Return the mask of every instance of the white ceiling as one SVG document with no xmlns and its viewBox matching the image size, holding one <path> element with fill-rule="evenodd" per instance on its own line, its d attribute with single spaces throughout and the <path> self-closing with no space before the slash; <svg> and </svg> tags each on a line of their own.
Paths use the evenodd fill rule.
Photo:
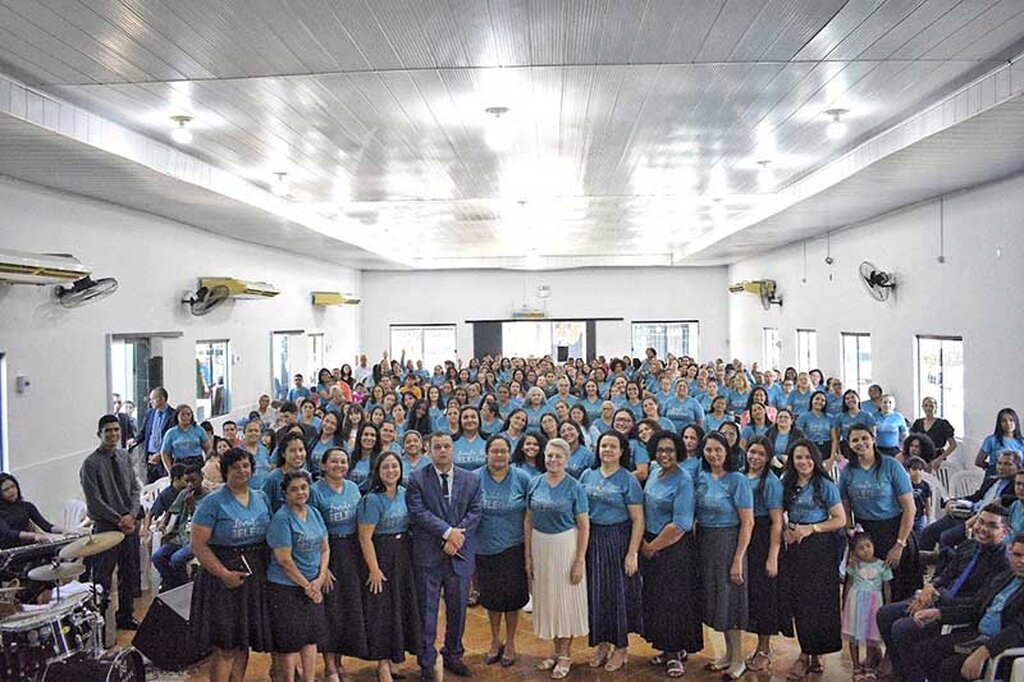
<svg viewBox="0 0 1024 682">
<path fill-rule="evenodd" d="M 0 0 L 0 69 L 12 77 L 0 85 L 0 173 L 136 208 L 244 239 L 360 267 L 548 267 L 729 262 L 752 252 L 868 217 L 873 212 L 1024 169 L 1024 149 L 1014 119 L 1024 79 L 1005 63 L 1024 49 L 1024 4 L 1019 0 L 349 0 Z M 498 152 L 488 146 L 489 106 L 505 106 L 508 149 Z M 970 172 L 935 172 L 936 159 L 958 159 L 967 138 L 980 151 Z M 840 142 L 827 139 L 825 110 L 847 108 L 848 135 Z M 193 116 L 193 144 L 171 143 L 172 115 Z M 266 192 L 276 172 L 287 172 L 289 196 L 284 202 Z M 759 160 L 769 160 L 778 188 L 768 192 L 756 180 Z M 1005 131 L 1013 138 L 999 148 L 999 163 L 984 164 L 993 135 Z M 927 125 L 900 126 L 946 108 L 952 111 Z M 61 115 L 88 120 L 89 126 L 62 125 Z M 960 96 L 974 97 L 966 108 L 955 106 Z"/>
</svg>

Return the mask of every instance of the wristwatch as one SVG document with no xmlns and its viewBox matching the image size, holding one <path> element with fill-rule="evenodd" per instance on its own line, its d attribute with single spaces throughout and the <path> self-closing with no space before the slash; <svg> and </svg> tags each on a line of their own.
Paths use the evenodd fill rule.
<svg viewBox="0 0 1024 682">
<path fill-rule="evenodd" d="M 897 544 L 903 548 L 906 548 L 907 544 L 907 540 L 900 538 L 895 539 L 895 544 Z"/>
</svg>

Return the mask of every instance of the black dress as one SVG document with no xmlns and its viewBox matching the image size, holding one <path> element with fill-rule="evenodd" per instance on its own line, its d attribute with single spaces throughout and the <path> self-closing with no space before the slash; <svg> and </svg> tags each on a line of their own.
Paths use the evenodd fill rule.
<svg viewBox="0 0 1024 682">
<path fill-rule="evenodd" d="M 930 429 L 926 430 L 924 427 L 925 422 L 924 418 L 919 418 L 913 422 L 910 428 L 910 433 L 921 433 L 927 435 L 934 443 L 936 450 L 936 456 L 940 455 L 944 452 L 949 440 L 953 438 L 955 431 L 952 425 L 946 420 L 941 418 L 937 418 Z"/>
</svg>

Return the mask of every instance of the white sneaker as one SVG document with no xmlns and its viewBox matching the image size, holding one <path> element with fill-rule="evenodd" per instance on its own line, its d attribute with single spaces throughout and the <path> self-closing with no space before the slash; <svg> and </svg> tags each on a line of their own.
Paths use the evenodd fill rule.
<svg viewBox="0 0 1024 682">
<path fill-rule="evenodd" d="M 531 594 L 530 598 L 527 603 L 522 609 L 525 613 L 532 613 L 533 611 L 532 595 Z"/>
</svg>

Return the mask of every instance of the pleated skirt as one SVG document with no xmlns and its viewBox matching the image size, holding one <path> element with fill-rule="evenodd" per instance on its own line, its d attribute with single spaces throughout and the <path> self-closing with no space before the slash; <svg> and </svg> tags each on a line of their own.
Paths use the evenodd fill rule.
<svg viewBox="0 0 1024 682">
<path fill-rule="evenodd" d="M 285 585 L 269 582 L 267 586 L 268 604 L 272 615 L 273 651 L 279 653 L 296 653 L 309 644 L 322 647 L 325 642 L 327 628 L 324 613 L 323 603 L 315 603 L 308 598 L 302 588 L 296 585 Z"/>
<path fill-rule="evenodd" d="M 193 639 L 193 646 L 199 651 L 209 651 L 211 646 L 226 650 L 243 649 L 265 652 L 272 651 L 273 642 L 270 613 L 266 593 L 266 571 L 269 547 L 262 543 L 237 547 L 211 545 L 210 548 L 225 567 L 231 570 L 242 570 L 244 566 L 241 559 L 243 555 L 253 573 L 237 588 L 229 589 L 217 578 L 205 570 L 199 569 L 193 588 L 190 618 L 190 635 Z"/>
<path fill-rule="evenodd" d="M 747 590 L 749 575 L 745 558 L 743 567 L 744 581 L 743 585 L 735 585 L 730 579 L 730 573 L 739 535 L 739 526 L 721 528 L 701 527 L 698 531 L 698 540 L 700 551 L 701 582 L 703 586 L 703 622 L 713 629 L 722 632 L 746 627 L 748 618 L 748 594 Z"/>
<path fill-rule="evenodd" d="M 835 561 L 835 545 L 831 533 L 811 534 L 800 543 L 784 546 L 780 554 L 779 599 L 780 611 L 780 631 L 787 637 L 797 636 L 802 654 L 821 655 L 842 650 L 841 629 L 840 584 Z"/>
<path fill-rule="evenodd" d="M 404 660 L 406 653 L 418 655 L 422 647 L 422 628 L 420 619 L 410 546 L 411 537 L 407 534 L 375 535 L 373 541 L 379 567 L 387 579 L 380 594 L 372 594 L 366 584 L 368 572 L 365 562 L 361 562 L 360 578 L 362 585 L 364 620 L 368 646 L 367 660 L 389 660 L 400 663 Z"/>
<path fill-rule="evenodd" d="M 629 632 L 643 634 L 642 578 L 639 572 L 630 577 L 626 575 L 624 567 L 632 526 L 631 520 L 619 524 L 603 525 L 591 524 L 586 560 L 589 638 L 590 647 L 609 642 L 617 647 L 627 647 Z"/>
<path fill-rule="evenodd" d="M 533 578 L 533 631 L 539 637 L 546 640 L 588 635 L 588 617 L 587 578 L 586 573 L 579 584 L 573 586 L 570 579 L 571 570 L 575 560 L 578 529 L 574 528 L 555 534 L 545 534 L 534 529 L 531 534 Z"/>
<path fill-rule="evenodd" d="M 643 621 L 645 639 L 657 650 L 670 653 L 682 651 L 695 652 L 704 648 L 702 617 L 701 589 L 699 580 L 696 544 L 691 533 L 686 533 L 682 539 L 659 552 L 651 559 L 641 558 Z M 656 536 L 649 533 L 646 538 L 648 542 L 652 541 Z"/>
<path fill-rule="evenodd" d="M 486 610 L 499 613 L 518 611 L 529 602 L 529 587 L 525 569 L 525 544 L 521 543 L 496 554 L 488 555 L 476 554 L 476 561 L 479 596 L 478 603 Z"/>
<path fill-rule="evenodd" d="M 330 571 L 335 577 L 334 589 L 324 595 L 324 609 L 327 628 L 324 650 L 333 653 L 361 658 L 367 658 L 368 648 L 362 593 L 364 588 L 360 578 L 363 563 L 358 538 L 354 536 L 341 537 L 333 535 L 330 539 Z"/>
<path fill-rule="evenodd" d="M 893 571 L 893 578 L 891 582 L 892 602 L 896 602 L 911 598 L 915 592 L 923 586 L 923 572 L 916 537 L 912 532 L 907 539 L 907 544 L 903 551 L 900 563 Z M 876 556 L 883 559 L 895 544 L 899 532 L 901 517 L 897 516 L 889 520 L 876 521 L 857 519 L 862 528 L 871 536 L 875 549 Z"/>
<path fill-rule="evenodd" d="M 777 577 L 769 577 L 766 568 L 770 548 L 771 518 L 767 516 L 757 516 L 755 522 L 747 554 L 749 575 L 748 602 L 749 609 L 746 631 L 760 635 L 773 635 L 779 633 L 778 616 L 778 594 Z"/>
</svg>

